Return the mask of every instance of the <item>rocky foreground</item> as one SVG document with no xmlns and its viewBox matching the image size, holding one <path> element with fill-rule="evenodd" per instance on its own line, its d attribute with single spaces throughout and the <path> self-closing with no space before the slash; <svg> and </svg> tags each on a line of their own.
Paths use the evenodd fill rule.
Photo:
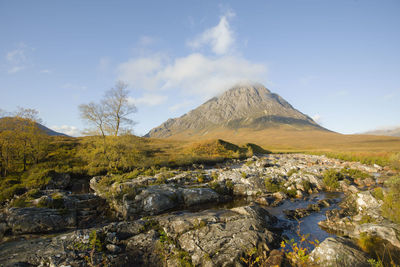
<svg viewBox="0 0 400 267">
<path fill-rule="evenodd" d="M 51 189 L 42 190 L 14 199 L 5 206 L 0 216 L 0 266 L 210 266 L 250 266 L 251 257 L 256 251 L 264 266 L 289 264 L 289 260 L 279 246 L 284 238 L 282 234 L 289 226 L 270 213 L 266 207 L 279 205 L 292 199 L 309 199 L 310 195 L 328 190 L 344 192 L 345 198 L 337 209 L 328 209 L 326 219 L 319 225 L 344 237 L 327 237 L 311 254 L 310 259 L 315 265 L 330 266 L 344 265 L 368 266 L 368 260 L 372 255 L 367 255 L 353 242 L 367 236 L 391 250 L 394 256 L 400 249 L 400 227 L 382 217 L 380 211 L 381 202 L 370 193 L 370 189 L 382 184 L 389 171 L 377 166 L 368 166 L 358 163 L 345 162 L 320 156 L 296 154 L 273 154 L 255 157 L 242 161 L 238 160 L 211 167 L 197 166 L 187 170 L 164 170 L 148 175 L 120 175 L 95 177 L 90 180 L 90 186 L 94 193 L 80 194 L 68 193 L 68 176 L 56 177 Z M 284 211 L 287 218 L 294 221 L 306 217 L 315 212 L 323 212 L 336 202 L 329 199 L 311 203 L 305 208 Z M 343 176 L 336 184 L 329 184 L 322 178 L 325 172 L 334 170 L 339 171 L 344 169 L 357 170 L 363 177 Z M 239 198 L 243 200 L 241 205 L 228 205 Z"/>
</svg>

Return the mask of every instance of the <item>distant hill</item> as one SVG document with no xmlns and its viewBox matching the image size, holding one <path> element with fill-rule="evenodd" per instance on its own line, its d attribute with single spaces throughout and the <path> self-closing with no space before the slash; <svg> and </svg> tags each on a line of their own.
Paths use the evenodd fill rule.
<svg viewBox="0 0 400 267">
<path fill-rule="evenodd" d="M 146 136 L 159 138 L 193 136 L 202 136 L 218 131 L 229 131 L 233 132 L 242 129 L 247 129 L 250 131 L 257 131 L 288 126 L 297 129 L 303 129 L 323 131 L 328 131 L 320 126 L 308 116 L 295 109 L 285 100 L 277 94 L 271 92 L 261 84 L 249 85 L 235 86 L 218 97 L 213 98 L 191 111 L 178 118 L 170 119 L 159 126 L 151 130 Z"/>
<path fill-rule="evenodd" d="M 52 136 L 64 136 L 68 137 L 68 135 L 61 133 L 55 131 L 50 129 L 43 125 L 39 123 L 36 123 L 39 129 L 43 130 L 47 135 Z M 7 118 L 8 119 L 13 118 L 11 117 L 2 117 L 4 118 L 0 118 L 0 123 L 1 125 L 1 121 Z"/>
<path fill-rule="evenodd" d="M 378 135 L 389 136 L 400 137 L 400 127 L 396 127 L 396 128 L 389 129 L 385 129 L 369 131 L 362 134 L 373 135 Z"/>
</svg>

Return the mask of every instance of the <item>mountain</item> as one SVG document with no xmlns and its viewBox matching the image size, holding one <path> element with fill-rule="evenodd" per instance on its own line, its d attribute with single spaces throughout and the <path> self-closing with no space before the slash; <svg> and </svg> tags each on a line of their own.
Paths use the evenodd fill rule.
<svg viewBox="0 0 400 267">
<path fill-rule="evenodd" d="M 328 131 L 319 125 L 308 116 L 295 109 L 285 100 L 277 94 L 273 93 L 260 84 L 254 84 L 252 85 L 238 85 L 228 90 L 218 97 L 213 98 L 191 111 L 178 118 L 169 119 L 159 126 L 151 130 L 146 136 L 160 138 L 177 137 L 181 138 L 208 135 L 214 132 L 224 132 L 228 131 L 233 132 L 243 129 L 251 131 L 258 131 L 262 130 L 282 127 L 297 130 L 303 129 L 323 131 Z"/>
<path fill-rule="evenodd" d="M 389 136 L 400 137 L 400 127 L 396 127 L 398 128 L 385 129 L 381 129 L 370 131 L 369 131 L 362 134 L 371 135 L 378 135 Z"/>
<path fill-rule="evenodd" d="M 52 136 L 64 136 L 68 137 L 68 135 L 54 131 L 39 123 L 36 123 L 37 127 L 46 133 L 47 135 Z M 13 117 L 2 117 L 4 118 L 0 118 L 0 130 L 1 130 L 3 122 L 6 122 L 3 124 L 7 125 L 10 125 L 10 123 L 20 123 L 22 122 L 18 120 Z M 9 126 L 5 126 L 3 127 L 7 127 Z"/>
</svg>

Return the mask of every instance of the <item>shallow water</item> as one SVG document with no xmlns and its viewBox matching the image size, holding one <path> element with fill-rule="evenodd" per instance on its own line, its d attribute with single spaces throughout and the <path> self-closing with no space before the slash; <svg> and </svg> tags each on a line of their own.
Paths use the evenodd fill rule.
<svg viewBox="0 0 400 267">
<path fill-rule="evenodd" d="M 281 223 L 288 227 L 284 230 L 282 234 L 284 238 L 291 239 L 298 241 L 299 238 L 297 233 L 300 223 L 300 234 L 309 234 L 308 240 L 316 240 L 323 241 L 325 238 L 336 235 L 327 232 L 319 227 L 318 222 L 326 219 L 325 212 L 338 207 L 339 204 L 333 204 L 329 207 L 322 209 L 318 212 L 315 212 L 306 217 L 302 218 L 298 221 L 294 220 L 288 220 L 282 210 L 292 209 L 291 210 L 299 208 L 306 208 L 310 204 L 317 203 L 318 200 L 327 199 L 333 199 L 337 200 L 337 203 L 343 198 L 344 193 L 334 192 L 321 192 L 323 193 L 311 194 L 307 200 L 287 200 L 281 205 L 277 207 L 265 207 L 269 212 L 274 215 L 279 219 Z"/>
<path fill-rule="evenodd" d="M 325 212 L 329 210 L 337 208 L 340 201 L 343 198 L 344 194 L 339 192 L 322 192 L 311 195 L 305 199 L 286 200 L 280 205 L 276 207 L 271 207 L 265 206 L 263 207 L 280 220 L 276 228 L 281 228 L 285 229 L 282 233 L 283 239 L 293 239 L 297 241 L 299 238 L 297 233 L 299 224 L 300 222 L 300 234 L 309 234 L 308 240 L 317 240 L 322 242 L 326 237 L 336 236 L 335 234 L 329 233 L 319 227 L 318 222 L 326 219 Z M 316 203 L 323 199 L 333 199 L 337 200 L 337 203 L 313 213 L 308 216 L 302 218 L 298 221 L 288 219 L 283 212 L 283 210 L 293 210 L 299 208 L 305 208 L 310 204 Z M 185 209 L 187 211 L 196 212 L 209 209 L 232 209 L 230 208 L 245 206 L 253 203 L 252 198 L 237 198 L 232 201 L 226 203 L 218 204 L 212 203 Z"/>
</svg>

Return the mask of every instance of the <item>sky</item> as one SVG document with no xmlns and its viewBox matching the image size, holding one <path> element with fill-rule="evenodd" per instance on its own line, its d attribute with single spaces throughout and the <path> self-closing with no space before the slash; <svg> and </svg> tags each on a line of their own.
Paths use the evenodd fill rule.
<svg viewBox="0 0 400 267">
<path fill-rule="evenodd" d="M 169 118 L 178 117 L 239 82 L 246 81 L 260 82 L 273 92 L 279 94 L 297 109 L 313 118 L 325 128 L 345 134 L 358 133 L 374 129 L 400 125 L 400 0 L 287 0 L 219 1 L 215 0 L 125 1 L 78 0 L 60 1 L 0 0 L 0 109 L 11 112 L 20 107 L 36 109 L 47 127 L 76 137 L 88 126 L 80 118 L 78 105 L 97 101 L 120 80 L 129 85 L 131 103 L 135 103 L 139 111 L 131 117 L 137 123 L 134 128 L 134 134 L 143 135 Z"/>
</svg>

